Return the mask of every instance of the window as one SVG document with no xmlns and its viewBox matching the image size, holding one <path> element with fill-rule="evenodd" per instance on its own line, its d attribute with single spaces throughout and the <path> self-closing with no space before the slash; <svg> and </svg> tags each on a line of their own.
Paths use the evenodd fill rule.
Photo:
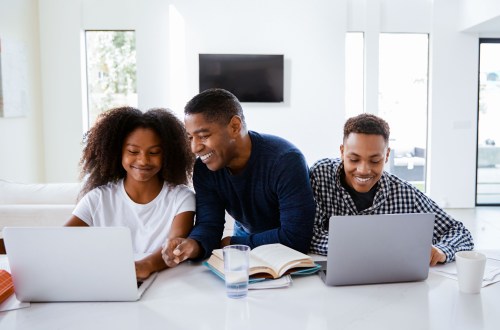
<svg viewBox="0 0 500 330">
<path fill-rule="evenodd" d="M 479 74 L 479 89 L 477 139 L 476 194 L 476 205 L 500 205 L 500 131 L 497 126 L 500 122 L 500 39 L 480 39 Z"/>
<path fill-rule="evenodd" d="M 114 107 L 127 105 L 137 107 L 136 66 L 136 58 L 135 35 L 135 31 L 85 31 L 86 50 L 87 80 L 87 109 L 85 109 L 84 118 L 85 132 L 94 122 L 98 115 L 104 111 Z"/>
<path fill-rule="evenodd" d="M 379 37 L 379 102 L 378 115 L 383 118 L 389 123 L 391 131 L 391 139 L 390 143 L 391 151 L 388 167 L 388 171 L 413 184 L 425 192 L 425 180 L 427 133 L 428 76 L 428 34 L 382 33 Z"/>
</svg>

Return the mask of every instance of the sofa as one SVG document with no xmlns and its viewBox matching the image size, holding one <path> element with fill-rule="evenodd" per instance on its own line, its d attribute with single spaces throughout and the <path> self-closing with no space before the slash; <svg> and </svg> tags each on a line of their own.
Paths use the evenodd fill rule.
<svg viewBox="0 0 500 330">
<path fill-rule="evenodd" d="M 7 226 L 59 226 L 65 223 L 69 219 L 76 204 L 77 198 L 81 187 L 81 183 L 49 183 L 43 184 L 37 183 L 33 184 L 19 183 L 4 180 L 0 180 L 0 231 Z"/>
<path fill-rule="evenodd" d="M 389 172 L 407 181 L 425 181 L 425 149 L 417 147 L 410 148 L 412 149 L 396 148 L 391 148 L 391 151 L 389 159 Z"/>
<path fill-rule="evenodd" d="M 71 216 L 72 212 L 76 205 L 78 195 L 81 188 L 81 183 L 47 183 L 43 184 L 37 183 L 33 184 L 19 183 L 2 180 L 0 178 L 0 238 L 3 237 L 1 232 L 4 227 L 11 226 L 62 226 Z M 230 236 L 233 232 L 233 227 L 234 221 L 229 214 L 226 214 L 226 222 L 223 236 Z"/>
</svg>

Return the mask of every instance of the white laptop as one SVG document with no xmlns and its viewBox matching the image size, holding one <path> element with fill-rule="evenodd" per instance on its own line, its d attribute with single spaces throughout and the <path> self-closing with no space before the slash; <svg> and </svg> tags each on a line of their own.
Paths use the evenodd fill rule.
<svg viewBox="0 0 500 330">
<path fill-rule="evenodd" d="M 131 234 L 129 229 L 124 227 L 7 227 L 2 230 L 17 299 L 21 301 L 43 302 L 78 301 L 134 301 L 139 299 L 155 278 L 157 273 L 152 274 L 147 280 L 141 283 L 136 280 L 134 257 L 132 250 Z"/>
<path fill-rule="evenodd" d="M 435 214 L 421 213 L 405 214 L 364 215 L 348 216 L 331 216 L 329 223 L 329 242 L 326 262 L 317 262 L 323 265 L 319 274 L 326 284 L 332 286 L 419 281 L 424 280 L 428 277 Z"/>
</svg>

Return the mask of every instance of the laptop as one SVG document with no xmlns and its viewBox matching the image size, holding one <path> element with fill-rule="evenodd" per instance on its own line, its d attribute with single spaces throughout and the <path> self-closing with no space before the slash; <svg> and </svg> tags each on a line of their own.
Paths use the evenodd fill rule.
<svg viewBox="0 0 500 330">
<path fill-rule="evenodd" d="M 17 300 L 31 302 L 94 301 L 137 301 L 156 278 L 157 273 L 152 274 L 148 279 L 141 283 L 137 283 L 130 229 L 123 227 L 7 227 L 2 230 Z"/>
<path fill-rule="evenodd" d="M 353 216 L 332 216 L 329 221 L 329 234 L 327 260 L 319 263 L 323 266 L 319 273 L 326 285 L 333 286 L 421 281 L 428 277 L 435 214 L 423 213 L 406 214 L 359 215 Z"/>
</svg>

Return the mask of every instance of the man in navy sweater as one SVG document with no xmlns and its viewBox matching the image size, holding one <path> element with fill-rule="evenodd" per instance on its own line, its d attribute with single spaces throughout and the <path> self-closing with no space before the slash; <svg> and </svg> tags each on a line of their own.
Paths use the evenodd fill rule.
<svg viewBox="0 0 500 330">
<path fill-rule="evenodd" d="M 253 248 L 263 244 L 280 243 L 307 254 L 311 240 L 315 211 L 315 203 L 309 180 L 308 167 L 302 153 L 289 142 L 279 137 L 248 131 L 240 103 L 234 95 L 224 89 L 209 89 L 197 95 L 186 104 L 185 111 L 185 124 L 192 150 L 198 158 L 194 165 L 193 182 L 196 195 L 196 224 L 188 238 L 176 238 L 167 240 L 163 252 L 163 257 L 168 266 L 172 267 L 187 259 L 201 259 L 210 256 L 212 250 L 232 244 L 244 244 Z M 235 220 L 234 235 L 222 238 L 224 227 L 226 210 Z"/>
</svg>

